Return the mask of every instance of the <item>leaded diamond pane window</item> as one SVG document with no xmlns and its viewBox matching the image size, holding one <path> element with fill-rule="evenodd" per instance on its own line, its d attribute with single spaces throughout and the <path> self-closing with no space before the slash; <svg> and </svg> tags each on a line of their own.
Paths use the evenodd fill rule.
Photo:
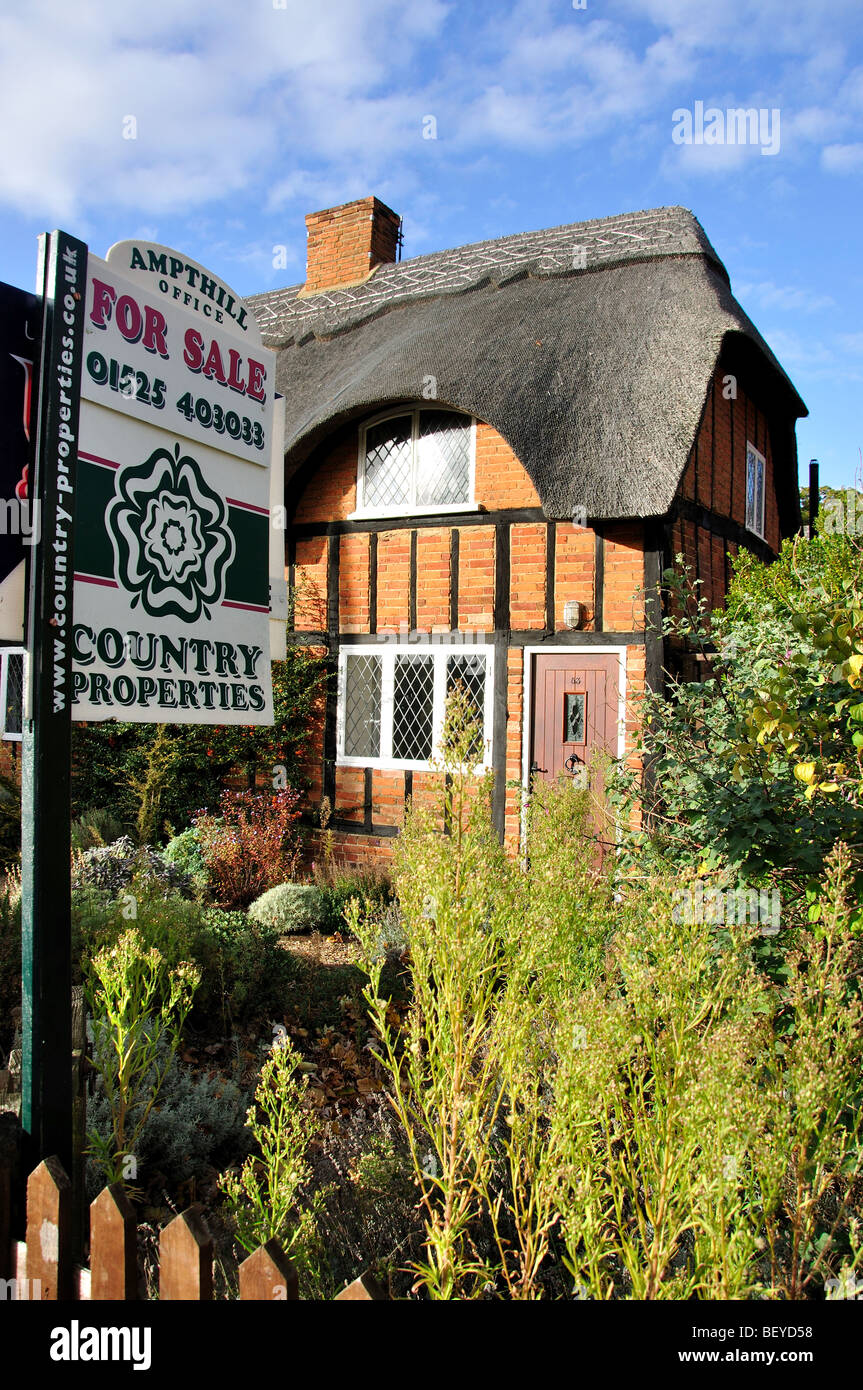
<svg viewBox="0 0 863 1390">
<path fill-rule="evenodd" d="M 345 725 L 344 748 L 346 756 L 378 758 L 380 751 L 381 699 L 381 658 L 376 656 L 358 655 L 347 657 L 344 699 L 344 715 Z"/>
<path fill-rule="evenodd" d="M 753 446 L 747 443 L 746 502 L 746 528 L 763 538 L 765 533 L 765 457 Z"/>
<path fill-rule="evenodd" d="M 430 656 L 396 656 L 393 696 L 393 758 L 399 760 L 424 761 L 431 758 L 433 745 L 434 707 L 434 658 Z"/>
<path fill-rule="evenodd" d="M 419 428 L 417 482 L 417 501 L 421 504 L 437 504 L 442 506 L 469 501 L 470 430 L 463 418 L 444 412 L 425 412 L 420 415 Z"/>
<path fill-rule="evenodd" d="M 474 752 L 476 765 L 490 760 L 493 651 L 491 647 L 431 642 L 405 645 L 397 642 L 375 645 L 352 645 L 340 653 L 337 760 L 347 765 L 409 768 L 420 770 L 438 762 L 445 725 L 447 699 L 456 688 L 464 692 L 478 727 Z"/>
<path fill-rule="evenodd" d="M 7 648 L 0 650 L 0 722 L 0 737 L 5 740 L 19 741 L 22 735 L 23 649 Z"/>
<path fill-rule="evenodd" d="M 361 509 L 406 513 L 416 509 L 463 507 L 472 503 L 471 457 L 472 447 L 472 423 L 469 417 L 450 411 L 416 408 L 405 414 L 398 414 L 370 424 L 365 431 L 360 463 L 359 494 Z"/>
<path fill-rule="evenodd" d="M 413 448 L 412 443 L 412 416 L 388 420 L 370 428 L 366 436 L 365 481 L 364 499 L 367 506 L 395 507 L 407 505 L 410 500 Z"/>
<path fill-rule="evenodd" d="M 471 654 L 451 656 L 447 661 L 447 675 L 446 688 L 447 698 L 456 689 L 460 689 L 467 698 L 469 712 L 482 730 L 485 705 L 485 695 L 486 663 L 484 657 Z M 471 750 L 472 754 L 477 758 L 481 757 L 483 750 L 482 736 L 479 735 Z"/>
</svg>

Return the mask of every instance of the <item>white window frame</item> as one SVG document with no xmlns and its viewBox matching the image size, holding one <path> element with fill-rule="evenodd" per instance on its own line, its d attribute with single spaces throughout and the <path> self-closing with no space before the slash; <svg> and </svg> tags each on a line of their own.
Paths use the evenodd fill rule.
<svg viewBox="0 0 863 1390">
<path fill-rule="evenodd" d="M 350 644 L 341 648 L 339 655 L 337 717 L 337 766 L 412 771 L 433 771 L 440 756 L 445 712 L 447 658 L 458 655 L 484 656 L 486 669 L 483 720 L 484 756 L 474 770 L 481 771 L 491 767 L 494 687 L 494 645 L 469 642 L 427 642 Z M 397 759 L 392 757 L 395 665 L 396 656 L 431 656 L 435 657 L 434 674 L 432 736 L 432 757 L 429 761 Z M 350 756 L 345 754 L 345 713 L 346 667 L 348 658 L 361 656 L 381 658 L 381 688 L 380 753 L 378 757 Z"/>
<path fill-rule="evenodd" d="M 762 478 L 761 497 L 761 510 L 760 517 L 754 517 L 755 525 L 750 525 L 749 520 L 745 519 L 746 528 L 761 539 L 765 541 L 766 497 L 766 486 L 767 478 L 766 457 L 747 439 L 746 450 L 746 486 L 745 501 L 748 512 L 748 505 L 750 470 L 753 466 L 757 469 L 760 464 Z M 757 472 L 756 474 L 755 496 L 757 500 Z"/>
<path fill-rule="evenodd" d="M 7 731 L 6 726 L 7 696 L 9 662 L 8 658 L 13 655 L 22 657 L 22 668 L 25 654 L 25 648 L 16 646 L 2 646 L 0 650 L 0 740 L 22 742 L 22 732 Z M 22 706 L 21 717 L 22 729 L 24 720 L 23 711 L 23 669 L 22 672 Z"/>
<path fill-rule="evenodd" d="M 479 507 L 475 500 L 476 448 L 476 419 L 452 408 L 443 403 L 438 404 L 431 400 L 423 405 L 409 405 L 387 410 L 365 421 L 360 427 L 357 478 L 357 506 L 348 519 L 366 519 L 409 516 L 438 515 L 477 512 Z M 411 417 L 411 437 L 412 459 L 411 488 L 412 500 L 416 495 L 416 457 L 420 415 L 432 411 L 440 411 L 459 416 L 468 422 L 470 431 L 468 475 L 469 497 L 465 503 L 431 504 L 417 504 L 414 500 L 391 507 L 376 505 L 364 506 L 367 431 L 389 420 Z"/>
</svg>

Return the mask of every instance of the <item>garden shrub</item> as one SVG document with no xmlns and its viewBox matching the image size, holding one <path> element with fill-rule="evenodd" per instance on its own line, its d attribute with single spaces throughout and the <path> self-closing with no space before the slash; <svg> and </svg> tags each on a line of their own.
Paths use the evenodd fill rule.
<svg viewBox="0 0 863 1390">
<path fill-rule="evenodd" d="M 98 846 L 107 846 L 119 840 L 124 835 L 124 827 L 114 814 L 106 808 L 93 807 L 71 823 L 71 850 L 82 852 Z"/>
<path fill-rule="evenodd" d="M 279 931 L 249 921 L 245 914 L 210 908 L 204 913 L 204 947 L 211 964 L 209 973 L 210 991 L 208 998 L 211 1012 L 218 1008 L 228 1031 L 232 1021 L 248 1023 L 280 1016 L 284 1013 L 286 996 L 295 988 L 301 972 L 299 964 L 291 954 L 278 945 Z"/>
<path fill-rule="evenodd" d="M 129 836 L 123 836 L 111 844 L 97 846 L 77 853 L 73 859 L 72 888 L 99 888 L 114 896 L 135 884 L 143 891 L 149 893 L 159 892 L 164 898 L 177 893 L 190 894 L 192 886 L 189 876 L 177 865 L 166 860 L 162 853 L 148 845 L 136 846 Z"/>
<path fill-rule="evenodd" d="M 395 957 L 399 957 L 408 949 L 408 938 L 405 932 L 402 913 L 399 904 L 394 901 L 376 911 L 368 905 L 368 899 L 364 911 L 375 924 L 376 936 L 368 942 L 374 961 L 390 962 Z"/>
<path fill-rule="evenodd" d="M 153 1086 L 157 1073 L 163 1074 L 157 1100 L 144 1119 L 135 1139 L 136 1183 L 144 1188 L 157 1177 L 173 1186 L 207 1177 L 210 1170 L 244 1157 L 250 1144 L 245 1124 L 248 1099 L 234 1081 L 216 1074 L 196 1073 L 168 1050 L 163 1040 L 158 1042 L 151 1072 L 144 1079 L 144 1092 Z M 102 1082 L 98 1081 L 93 1095 L 87 1101 L 88 1126 L 106 1143 L 110 1137 L 110 1113 Z M 88 1187 L 91 1200 L 96 1196 L 105 1179 L 98 1165 L 92 1158 L 88 1164 Z M 133 1108 L 130 1120 L 134 1127 L 139 1119 L 140 1106 Z"/>
<path fill-rule="evenodd" d="M 324 898 L 320 890 L 314 885 L 294 883 L 283 883 L 269 889 L 252 903 L 248 910 L 248 916 L 253 921 L 276 929 L 281 933 L 318 930 L 324 920 Z"/>
<path fill-rule="evenodd" d="M 229 1033 L 235 1023 L 282 1015 L 285 996 L 298 979 L 298 966 L 292 956 L 277 945 L 278 933 L 248 920 L 245 914 L 202 905 L 179 897 L 139 896 L 131 906 L 122 898 L 113 900 L 104 890 L 84 889 L 73 894 L 73 962 L 83 966 L 100 950 L 115 943 L 131 923 L 127 914 L 134 908 L 134 923 L 146 947 L 155 947 L 172 969 L 185 959 L 193 962 L 202 974 L 189 1018 L 190 1026 Z"/>
<path fill-rule="evenodd" d="M 327 934 L 346 931 L 345 909 L 352 898 L 358 898 L 366 910 L 376 912 L 385 910 L 392 900 L 392 886 L 390 880 L 382 874 L 369 871 L 360 872 L 315 866 L 315 882 L 322 896 L 323 912 L 320 930 Z"/>
<path fill-rule="evenodd" d="M 139 933 L 133 928 L 124 933 L 113 947 L 107 947 L 95 955 L 85 974 L 85 996 L 91 1016 L 93 1033 L 92 1064 L 99 1076 L 108 1115 L 104 1132 L 92 1127 L 88 1132 L 89 1152 L 104 1175 L 105 1183 L 119 1182 L 133 1176 L 137 1142 L 147 1118 L 157 1100 L 170 1063 L 178 1048 L 185 1020 L 201 975 L 189 961 L 169 968 L 155 947 L 146 948 Z M 127 1160 L 133 1160 L 131 1173 Z"/>
<path fill-rule="evenodd" d="M 172 838 L 162 852 L 164 859 L 184 872 L 199 893 L 203 894 L 209 886 L 209 875 L 196 828 L 192 826 Z"/>
<path fill-rule="evenodd" d="M 245 908 L 265 890 L 291 878 L 297 867 L 300 849 L 295 827 L 299 815 L 297 791 L 286 789 L 270 793 L 224 791 L 221 797 L 219 817 L 204 813 L 195 818 L 194 825 L 215 894 L 224 906 Z"/>
<path fill-rule="evenodd" d="M 277 1044 L 262 1069 L 254 1104 L 247 1112 L 247 1122 L 259 1152 L 248 1158 L 238 1173 L 229 1171 L 221 1176 L 220 1184 L 235 1227 L 237 1242 L 250 1253 L 273 1237 L 301 1270 L 314 1278 L 323 1262 L 323 1252 L 315 1234 L 316 1207 L 300 1204 L 301 1190 L 312 1174 L 305 1151 L 318 1128 L 306 1098 L 308 1078 L 300 1069 L 301 1059 L 287 1038 Z"/>
<path fill-rule="evenodd" d="M 663 621 L 665 634 L 701 652 L 708 675 L 704 681 L 669 680 L 669 698 L 650 693 L 643 699 L 641 751 L 651 773 L 643 786 L 637 774 L 620 766 L 614 793 L 621 827 L 628 827 L 635 804 L 643 806 L 642 829 L 623 833 L 623 864 L 637 877 L 653 871 L 709 876 L 719 888 L 775 886 L 781 893 L 785 923 L 804 922 L 827 855 L 840 840 L 850 847 L 856 871 L 863 869 L 863 806 L 861 760 L 863 710 L 855 672 L 863 665 L 863 543 L 854 535 L 823 534 L 784 541 L 779 559 L 767 566 L 743 550 L 736 558 L 725 611 L 708 614 L 698 584 L 667 570 L 673 613 Z"/>
<path fill-rule="evenodd" d="M 793 1299 L 822 1297 L 828 1278 L 850 1281 L 863 1266 L 859 1200 L 863 1161 L 863 1007 L 859 993 L 863 946 L 853 935 L 853 858 L 847 846 L 834 845 L 819 885 L 819 919 L 780 935 L 782 963 L 775 981 L 754 966 L 758 927 L 718 927 L 674 912 L 675 876 L 621 879 L 612 894 L 577 829 L 585 798 L 569 779 L 535 792 L 528 823 L 527 865 L 508 863 L 494 835 L 488 784 L 472 788 L 464 771 L 474 731 L 451 701 L 444 732 L 448 774 L 438 808 L 411 809 L 396 851 L 396 887 L 409 949 L 413 999 L 405 1018 L 393 1007 L 376 944 L 379 924 L 350 908 L 370 982 L 366 994 L 378 1036 L 390 1102 L 399 1118 L 421 1200 L 425 1249 L 411 1267 L 430 1298 L 573 1296 L 598 1299 Z"/>
</svg>

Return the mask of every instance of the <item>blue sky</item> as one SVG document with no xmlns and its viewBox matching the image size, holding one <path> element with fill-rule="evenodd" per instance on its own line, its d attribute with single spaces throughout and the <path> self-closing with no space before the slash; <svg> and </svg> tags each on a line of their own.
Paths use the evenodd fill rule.
<svg viewBox="0 0 863 1390">
<path fill-rule="evenodd" d="M 863 7 L 855 0 L 593 0 L 538 0 L 447 3 L 440 0 L 152 0 L 32 0 L 13 6 L 6 0 L 0 13 L 0 280 L 32 287 L 38 232 L 61 225 L 103 255 L 113 241 L 140 235 L 179 248 L 247 293 L 304 279 L 306 213 L 374 192 L 405 218 L 405 257 L 506 234 L 659 205 L 681 204 L 695 211 L 728 269 L 736 295 L 778 355 L 811 411 L 797 429 L 802 475 L 812 455 L 821 460 L 823 482 L 853 484 L 863 448 L 863 264 L 859 256 L 863 147 Z M 759 144 L 676 144 L 672 139 L 674 110 L 706 107 L 779 110 L 779 150 L 765 155 Z M 286 247 L 287 269 L 274 270 L 274 247 Z"/>
</svg>

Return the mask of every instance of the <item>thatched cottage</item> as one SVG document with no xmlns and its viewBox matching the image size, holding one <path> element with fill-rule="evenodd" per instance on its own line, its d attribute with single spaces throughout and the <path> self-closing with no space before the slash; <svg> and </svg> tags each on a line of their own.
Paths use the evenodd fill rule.
<svg viewBox="0 0 863 1390">
<path fill-rule="evenodd" d="M 800 525 L 795 424 L 806 408 L 770 349 L 732 295 L 727 272 L 694 215 L 680 207 L 661 208 L 507 237 L 399 261 L 400 219 L 377 199 L 370 198 L 309 216 L 306 283 L 249 300 L 268 344 L 278 350 L 277 388 L 286 396 L 286 566 L 293 607 L 289 640 L 325 650 L 333 676 L 308 764 L 310 817 L 326 801 L 339 854 L 364 864 L 390 855 L 408 799 L 429 795 L 447 691 L 460 681 L 483 721 L 486 765 L 494 770 L 494 817 L 501 837 L 518 846 L 523 789 L 533 776 L 577 770 L 597 746 L 624 758 L 633 751 L 640 691 L 661 686 L 669 655 L 656 628 L 660 572 L 682 551 L 711 604 L 722 604 L 732 556 L 741 545 L 769 558 Z"/>
</svg>

